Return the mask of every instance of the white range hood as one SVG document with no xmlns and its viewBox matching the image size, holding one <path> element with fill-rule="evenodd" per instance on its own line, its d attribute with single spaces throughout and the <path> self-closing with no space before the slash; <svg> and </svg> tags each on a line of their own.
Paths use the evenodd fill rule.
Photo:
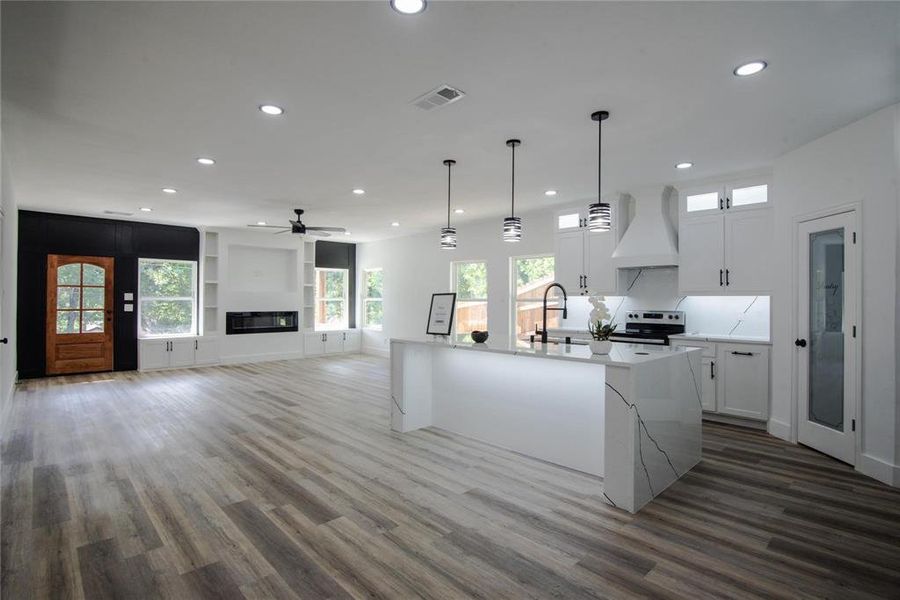
<svg viewBox="0 0 900 600">
<path fill-rule="evenodd" d="M 674 189 L 669 186 L 658 186 L 637 190 L 631 194 L 635 202 L 635 216 L 622 237 L 612 255 L 612 264 L 618 268 L 661 267 L 678 266 L 677 234 L 668 214 L 668 202 L 674 195 Z"/>
</svg>

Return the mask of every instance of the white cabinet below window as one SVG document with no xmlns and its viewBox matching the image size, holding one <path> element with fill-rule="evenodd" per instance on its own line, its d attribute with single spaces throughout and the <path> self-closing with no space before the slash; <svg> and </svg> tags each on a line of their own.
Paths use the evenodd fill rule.
<svg viewBox="0 0 900 600">
<path fill-rule="evenodd" d="M 304 334 L 304 351 L 306 356 L 316 356 L 326 354 L 348 353 L 353 352 L 359 352 L 361 348 L 361 333 L 357 330 L 335 330 L 326 332 L 310 332 Z"/>
<path fill-rule="evenodd" d="M 202 336 L 198 337 L 182 337 L 167 339 L 139 339 L 139 370 L 144 371 L 169 368 L 191 367 L 196 365 L 215 364 L 219 362 L 219 354 L 218 339 L 211 337 Z"/>
</svg>

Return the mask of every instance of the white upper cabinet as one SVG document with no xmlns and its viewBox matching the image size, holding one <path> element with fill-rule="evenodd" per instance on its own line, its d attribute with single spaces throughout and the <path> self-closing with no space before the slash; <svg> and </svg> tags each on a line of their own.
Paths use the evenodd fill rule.
<svg viewBox="0 0 900 600">
<path fill-rule="evenodd" d="M 616 247 L 618 241 L 615 232 L 612 230 L 608 232 L 593 232 L 587 231 L 584 235 L 586 262 L 586 292 L 594 295 L 601 294 L 614 295 L 618 290 L 617 270 L 612 261 L 611 257 Z"/>
<path fill-rule="evenodd" d="M 558 232 L 555 238 L 555 281 L 561 284 L 569 294 L 581 294 L 584 290 L 584 232 L 579 229 Z"/>
<path fill-rule="evenodd" d="M 556 215 L 556 228 L 557 232 L 580 231 L 585 225 L 587 214 L 586 209 L 582 210 L 576 209 L 567 209 L 569 210 L 558 211 Z"/>
<path fill-rule="evenodd" d="M 682 219 L 679 229 L 679 264 L 678 273 L 680 290 L 694 292 L 720 292 L 724 284 L 724 269 L 723 260 L 725 241 L 724 220 L 721 215 L 710 215 L 692 219 Z"/>
<path fill-rule="evenodd" d="M 628 196 L 617 195 L 613 198 L 603 198 L 610 201 L 612 226 L 609 232 L 589 232 L 587 207 L 557 210 L 555 217 L 555 280 L 562 284 L 570 295 L 604 294 L 615 295 L 618 290 L 618 280 L 617 271 L 612 262 L 611 257 L 620 238 L 619 222 L 624 200 Z"/>
<path fill-rule="evenodd" d="M 681 294 L 769 294 L 772 288 L 771 276 L 773 216 L 771 206 L 771 184 L 763 177 L 685 189 L 680 194 L 679 245 L 679 290 Z"/>
</svg>

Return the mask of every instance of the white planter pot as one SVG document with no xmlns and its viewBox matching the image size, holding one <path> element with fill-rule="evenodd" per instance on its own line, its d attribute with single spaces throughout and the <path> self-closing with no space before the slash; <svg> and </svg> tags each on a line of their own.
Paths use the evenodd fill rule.
<svg viewBox="0 0 900 600">
<path fill-rule="evenodd" d="M 612 342 L 608 340 L 604 340 L 600 341 L 596 340 L 589 340 L 589 346 L 593 354 L 598 354 L 603 355 L 607 354 L 611 351 L 612 347 Z"/>
</svg>

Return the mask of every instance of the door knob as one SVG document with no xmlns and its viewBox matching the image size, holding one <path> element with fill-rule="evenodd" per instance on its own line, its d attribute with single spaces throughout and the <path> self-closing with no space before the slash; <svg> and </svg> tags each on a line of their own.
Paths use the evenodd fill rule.
<svg viewBox="0 0 900 600">
<path fill-rule="evenodd" d="M 795 346 L 803 348 L 802 347 L 807 347 L 807 342 L 805 339 L 799 338 L 795 340 Z"/>
<path fill-rule="evenodd" d="M 0 343 L 4 344 L 8 344 L 8 339 L 9 338 L 5 337 L 1 339 L 0 338 Z"/>
</svg>

